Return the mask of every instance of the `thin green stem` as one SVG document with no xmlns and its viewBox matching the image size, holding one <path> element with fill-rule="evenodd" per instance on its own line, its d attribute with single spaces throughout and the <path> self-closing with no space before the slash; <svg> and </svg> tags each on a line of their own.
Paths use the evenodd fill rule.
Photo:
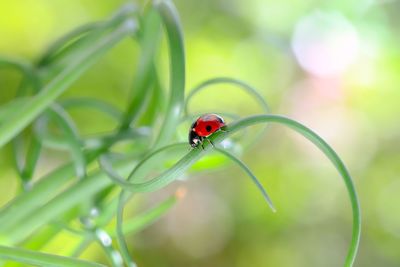
<svg viewBox="0 0 400 267">
<path fill-rule="evenodd" d="M 155 148 L 161 147 L 168 143 L 175 132 L 179 122 L 184 103 L 185 75 L 185 57 L 184 50 L 183 35 L 179 18 L 178 13 L 172 2 L 169 0 L 165 0 L 159 2 L 155 7 L 159 13 L 165 26 L 168 38 L 170 58 L 170 76 L 169 97 L 168 104 L 163 123 L 155 144 Z"/>
<path fill-rule="evenodd" d="M 261 183 L 257 178 L 245 164 L 239 159 L 232 154 L 225 150 L 215 147 L 213 149 L 224 155 L 233 161 L 241 168 L 245 171 L 255 184 L 262 194 L 267 203 L 273 212 L 276 212 L 276 208 L 275 208 L 273 203 L 267 192 Z"/>
<path fill-rule="evenodd" d="M 0 259 L 20 262 L 26 264 L 41 266 L 46 267 L 55 267 L 53 266 L 62 267 L 78 267 L 76 266 L 85 267 L 105 267 L 104 265 L 72 258 L 37 252 L 29 250 L 12 247 L 0 246 Z"/>
<path fill-rule="evenodd" d="M 216 77 L 218 78 L 213 78 L 205 81 L 200 84 L 190 91 L 185 101 L 184 110 L 186 116 L 189 114 L 188 109 L 188 105 L 191 99 L 197 94 L 201 91 L 213 85 L 220 84 L 229 84 L 236 85 L 250 95 L 254 97 L 254 99 L 258 102 L 265 113 L 269 113 L 269 107 L 267 103 L 257 90 L 252 86 L 240 80 L 228 77 Z"/>
</svg>

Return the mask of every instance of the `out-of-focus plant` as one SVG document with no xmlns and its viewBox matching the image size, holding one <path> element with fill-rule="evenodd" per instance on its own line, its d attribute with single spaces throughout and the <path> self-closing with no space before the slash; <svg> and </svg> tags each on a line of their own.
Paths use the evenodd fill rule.
<svg viewBox="0 0 400 267">
<path fill-rule="evenodd" d="M 142 10 L 130 5 L 125 6 L 108 20 L 82 26 L 65 35 L 53 43 L 35 63 L 0 57 L 0 67 L 17 69 L 24 75 L 14 99 L 0 108 L 0 147 L 12 141 L 16 168 L 20 178 L 20 193 L 0 210 L 0 259 L 12 267 L 16 262 L 46 266 L 104 266 L 100 264 L 79 260 L 79 256 L 89 244 L 96 242 L 100 245 L 112 266 L 136 266 L 125 242 L 125 236 L 148 226 L 169 210 L 183 194 L 181 190 L 144 214 L 123 221 L 123 208 L 133 193 L 148 192 L 159 190 L 183 175 L 200 159 L 211 152 L 216 152 L 238 164 L 255 183 L 273 210 L 273 204 L 262 185 L 248 167 L 234 155 L 234 149 L 220 147 L 221 143 L 230 138 L 233 148 L 244 144 L 240 138 L 232 139 L 233 134 L 256 124 L 276 123 L 288 126 L 315 144 L 329 159 L 343 178 L 349 194 L 353 212 L 353 235 L 344 266 L 352 266 L 356 255 L 360 236 L 360 212 L 356 193 L 350 176 L 344 164 L 331 147 L 320 137 L 302 124 L 283 116 L 268 114 L 268 106 L 255 89 L 243 82 L 230 78 L 214 78 L 203 83 L 193 90 L 185 100 L 185 61 L 182 31 L 177 12 L 171 1 L 166 0 L 148 5 Z M 216 132 L 210 138 L 216 147 L 204 143 L 204 149 L 196 148 L 188 151 L 189 144 L 179 142 L 176 130 L 180 123 L 196 117 L 188 111 L 188 100 L 199 91 L 215 83 L 230 83 L 238 86 L 251 95 L 258 101 L 266 113 L 238 119 L 236 115 L 224 114 L 234 120 L 227 125 L 228 132 Z M 119 42 L 127 38 L 137 41 L 141 48 L 131 94 L 125 109 L 121 111 L 110 104 L 96 99 L 81 98 L 59 99 L 60 95 L 65 91 L 100 58 Z M 114 119 L 118 125 L 113 132 L 94 134 L 89 137 L 82 136 L 69 113 L 70 108 L 95 109 Z M 36 182 L 32 181 L 42 150 L 47 147 L 68 151 L 71 161 L 56 169 Z M 62 230 L 66 230 L 80 237 L 81 241 L 69 257 L 52 255 L 38 252 Z M 160 97 L 163 93 L 155 60 L 163 25 L 167 36 L 170 59 L 170 80 L 168 97 Z M 113 152 L 113 148 L 122 141 L 132 143 L 129 150 L 122 153 Z M 156 169 L 163 169 L 160 175 L 144 181 L 147 174 Z M 177 155 L 181 157 L 175 164 L 170 165 L 171 155 Z M 141 120 L 146 115 L 146 132 Z M 118 247 L 112 243 L 113 239 L 117 239 Z M 112 219 L 116 216 L 116 224 Z"/>
</svg>

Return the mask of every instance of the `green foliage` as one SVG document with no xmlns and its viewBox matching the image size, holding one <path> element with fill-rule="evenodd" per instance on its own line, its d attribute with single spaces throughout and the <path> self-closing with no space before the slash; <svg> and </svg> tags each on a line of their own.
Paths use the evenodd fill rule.
<svg viewBox="0 0 400 267">
<path fill-rule="evenodd" d="M 123 221 L 123 208 L 134 193 L 154 192 L 163 188 L 189 171 L 192 166 L 212 151 L 216 151 L 230 159 L 245 171 L 260 190 L 270 207 L 275 210 L 271 200 L 261 183 L 246 165 L 231 152 L 220 148 L 221 142 L 255 124 L 278 123 L 289 127 L 298 132 L 317 146 L 331 161 L 343 178 L 349 194 L 353 212 L 353 235 L 345 266 L 352 266 L 357 252 L 360 235 L 360 210 L 355 189 L 346 167 L 331 147 L 315 133 L 298 122 L 282 116 L 265 114 L 239 119 L 227 126 L 227 132 L 217 132 L 210 137 L 216 148 L 205 142 L 205 149 L 193 149 L 189 151 L 187 143 L 176 143 L 176 130 L 183 119 L 192 118 L 187 107 L 189 99 L 207 86 L 219 83 L 230 83 L 238 86 L 257 100 L 266 114 L 269 110 L 267 104 L 254 88 L 239 80 L 230 78 L 215 78 L 201 84 L 184 99 L 185 79 L 185 60 L 182 31 L 177 12 L 171 1 L 164 0 L 141 11 L 131 6 L 125 6 L 107 21 L 85 25 L 65 35 L 48 48 L 34 65 L 18 60 L 0 59 L 0 67 L 17 69 L 23 74 L 23 80 L 14 99 L 0 108 L 0 147 L 12 141 L 17 171 L 20 177 L 21 193 L 0 210 L 0 241 L 4 246 L 0 247 L 0 259 L 44 266 L 103 266 L 76 259 L 91 242 L 99 243 L 112 266 L 123 266 L 122 258 L 127 266 L 135 266 L 125 242 L 125 237 L 150 225 L 169 210 L 182 195 L 180 191 L 146 213 Z M 124 111 L 96 99 L 84 98 L 58 99 L 61 95 L 106 53 L 125 38 L 134 38 L 141 48 L 130 99 Z M 113 118 L 118 125 L 112 133 L 93 135 L 90 140 L 81 136 L 74 121 L 68 114 L 69 110 L 77 107 L 97 110 Z M 24 243 L 33 242 L 36 249 L 40 249 L 63 229 L 81 236 L 82 240 L 70 257 L 62 257 L 16 248 Z M 168 97 L 162 99 L 157 69 L 154 63 L 163 24 L 167 36 L 170 59 L 170 81 Z M 68 151 L 72 161 L 54 170 L 36 182 L 31 181 L 44 147 Z M 127 140 L 138 143 L 127 152 L 115 154 L 112 149 L 121 142 Z M 154 114 L 149 118 L 150 132 L 143 133 L 140 122 L 144 114 Z M 142 178 L 156 168 L 164 168 L 161 174 L 143 182 Z M 180 159 L 171 166 L 164 167 L 173 155 L 180 155 Z M 79 229 L 71 228 L 79 218 Z M 24 139 L 24 133 L 29 133 L 29 144 Z M 113 237 L 118 241 L 118 248 L 112 244 Z M 161 127 L 156 127 L 159 123 L 158 118 L 162 118 Z M 38 230 L 51 227 L 47 232 Z M 112 220 L 116 216 L 115 230 Z M 92 211 L 99 213 L 93 218 Z"/>
</svg>

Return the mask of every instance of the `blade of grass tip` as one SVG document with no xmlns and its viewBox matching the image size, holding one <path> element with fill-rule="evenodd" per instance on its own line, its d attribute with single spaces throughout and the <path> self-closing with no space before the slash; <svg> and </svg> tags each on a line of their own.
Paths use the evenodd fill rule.
<svg viewBox="0 0 400 267">
<path fill-rule="evenodd" d="M 48 111 L 49 112 L 61 129 L 64 135 L 64 139 L 68 145 L 72 157 L 75 164 L 77 178 L 82 178 L 86 176 L 86 160 L 81 145 L 82 143 L 79 136 L 78 130 L 73 121 L 69 116 L 63 109 L 62 107 L 54 103 Z"/>
<path fill-rule="evenodd" d="M 236 163 L 241 168 L 245 171 L 252 180 L 257 187 L 259 189 L 267 203 L 273 212 L 276 212 L 276 208 L 274 206 L 272 201 L 267 192 L 263 186 L 257 178 L 245 164 L 239 159 L 230 153 L 222 149 L 216 147 L 213 149 L 224 155 Z"/>
<path fill-rule="evenodd" d="M 87 70 L 91 66 L 97 61 L 97 59 L 117 43 L 127 36 L 132 34 L 136 29 L 135 23 L 131 20 L 128 20 L 116 30 L 101 38 L 101 40 L 82 53 L 80 57 L 74 62 L 67 67 L 37 94 L 33 97 L 32 101 L 28 102 L 21 110 L 25 111 L 14 114 L 3 121 L 4 122 L 0 127 L 0 148 L 23 129 L 45 110 L 60 95 Z"/>
<path fill-rule="evenodd" d="M 150 9 L 141 20 L 142 28 L 139 35 L 139 43 L 141 50 L 136 73 L 134 78 L 133 87 L 136 90 L 131 92 L 135 93 L 129 98 L 131 99 L 129 103 L 120 126 L 120 131 L 128 129 L 131 123 L 132 123 L 137 119 L 147 102 L 146 99 L 150 96 L 151 92 L 152 74 L 154 72 L 154 68 L 153 64 L 155 55 L 159 48 L 161 28 L 160 19 L 154 9 Z"/>
<path fill-rule="evenodd" d="M 24 183 L 24 187 L 26 187 L 26 189 L 30 189 L 31 185 L 31 181 L 33 177 L 34 172 L 38 162 L 41 150 L 42 147 L 41 142 L 34 133 L 31 137 L 30 143 L 26 156 L 25 165 L 22 171 L 21 176 L 22 180 Z"/>
<path fill-rule="evenodd" d="M 185 101 L 184 108 L 185 115 L 188 115 L 188 106 L 189 102 L 192 98 L 194 96 L 201 91 L 213 85 L 220 84 L 230 84 L 235 85 L 242 89 L 247 93 L 253 97 L 258 102 L 265 113 L 269 113 L 269 107 L 267 103 L 257 90 L 252 86 L 248 84 L 243 81 L 237 79 L 226 77 L 216 77 L 218 78 L 213 78 L 205 81 L 200 84 L 190 91 Z"/>
<path fill-rule="evenodd" d="M 179 19 L 178 13 L 172 2 L 168 0 L 160 1 L 154 6 L 159 13 L 165 26 L 168 38 L 169 51 L 170 57 L 170 76 L 169 97 L 168 104 L 163 123 L 155 143 L 155 148 L 159 148 L 167 143 L 175 132 L 180 119 L 181 112 L 183 108 L 184 100 L 185 78 L 185 59 L 183 37 L 181 26 Z"/>
<path fill-rule="evenodd" d="M 14 157 L 16 164 L 16 168 L 18 172 L 21 179 L 21 189 L 25 191 L 30 190 L 32 185 L 31 182 L 35 168 L 39 158 L 42 145 L 40 141 L 36 137 L 33 133 L 29 136 L 30 142 L 28 149 L 27 149 L 24 163 L 22 163 L 23 153 L 23 143 L 24 145 L 22 134 L 18 134 L 12 141 L 12 145 Z M 33 93 L 38 93 L 41 87 L 41 82 L 35 70 L 31 67 L 24 73 L 26 73 L 20 84 L 16 94 L 16 98 L 25 97 L 28 93 L 29 85 L 33 86 L 32 87 Z"/>
<path fill-rule="evenodd" d="M 105 267 L 104 265 L 76 259 L 72 258 L 43 253 L 24 249 L 0 246 L 0 259 L 20 262 L 26 264 L 36 265 L 46 267 L 52 267 L 56 266 L 61 267 L 74 267 L 78 266 L 83 267 Z"/>
</svg>

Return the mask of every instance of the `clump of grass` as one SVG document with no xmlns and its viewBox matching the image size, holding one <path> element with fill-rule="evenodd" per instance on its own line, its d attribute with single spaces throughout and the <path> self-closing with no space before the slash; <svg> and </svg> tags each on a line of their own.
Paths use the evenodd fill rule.
<svg viewBox="0 0 400 267">
<path fill-rule="evenodd" d="M 248 167 L 232 153 L 219 147 L 220 143 L 234 134 L 256 124 L 274 123 L 284 125 L 298 132 L 317 146 L 330 160 L 344 180 L 350 198 L 353 214 L 353 230 L 352 239 L 344 266 L 352 266 L 356 256 L 360 235 L 360 214 L 357 196 L 351 177 L 342 161 L 332 148 L 318 135 L 300 123 L 283 116 L 269 114 L 268 105 L 255 89 L 243 82 L 232 78 L 215 78 L 204 82 L 191 92 L 185 100 L 184 94 L 185 82 L 185 60 L 182 31 L 177 12 L 171 1 L 165 0 L 148 6 L 142 11 L 133 6 L 124 6 L 108 20 L 81 26 L 54 42 L 35 63 L 5 58 L 0 58 L 0 67 L 17 69 L 24 75 L 14 100 L 0 107 L 0 147 L 12 141 L 16 167 L 20 178 L 21 192 L 0 211 L 0 260 L 45 266 L 104 266 L 100 264 L 78 260 L 79 256 L 91 242 L 99 243 L 112 266 L 135 266 L 125 242 L 125 236 L 148 226 L 168 211 L 183 195 L 181 190 L 150 210 L 135 217 L 123 220 L 123 210 L 127 201 L 134 193 L 157 191 L 179 178 L 195 163 L 211 151 L 220 153 L 233 161 L 248 175 L 260 190 L 269 206 L 275 210 L 271 200 L 266 191 Z M 210 137 L 216 147 L 205 144 L 205 149 L 193 149 L 188 152 L 186 143 L 177 143 L 174 133 L 181 121 L 194 116 L 187 109 L 188 101 L 192 96 L 208 86 L 218 83 L 230 83 L 238 86 L 254 97 L 266 113 L 239 119 L 228 125 L 229 132 L 217 132 Z M 131 99 L 123 112 L 107 103 L 94 99 L 83 98 L 59 100 L 59 96 L 66 90 L 101 57 L 115 45 L 125 38 L 132 38 L 140 44 L 141 48 Z M 69 108 L 89 108 L 96 109 L 114 118 L 118 125 L 114 131 L 105 135 L 101 133 L 90 139 L 80 136 L 75 123 L 68 113 Z M 170 81 L 168 97 L 164 100 L 157 97 L 161 88 L 154 62 L 154 57 L 158 50 L 157 41 L 162 31 L 162 25 L 165 30 L 168 41 L 170 60 Z M 47 146 L 68 151 L 72 160 L 35 182 L 32 180 L 42 149 Z M 63 229 L 83 238 L 69 258 L 37 252 Z M 184 153 L 180 160 L 159 175 L 147 181 L 141 181 L 143 174 L 149 172 L 161 162 L 167 161 L 171 150 Z M 115 144 L 128 139 L 145 144 L 123 155 L 114 155 L 110 150 Z M 141 131 L 138 121 L 142 113 L 151 114 L 149 121 L 151 134 Z M 54 135 L 49 129 L 50 122 L 57 126 L 61 136 Z M 79 229 L 71 227 L 71 221 L 80 218 L 81 225 Z M 155 126 L 156 117 L 163 117 L 161 130 Z M 98 170 L 87 171 L 93 162 L 98 162 Z M 29 132 L 28 144 L 22 137 L 23 132 Z M 113 217 L 117 217 L 115 229 L 110 223 Z M 19 248 L 23 242 L 31 250 Z M 118 241 L 118 247 L 112 243 L 114 238 Z M 46 230 L 36 233 L 45 226 L 49 226 Z M 111 194 L 120 189 L 119 195 Z M 155 105 L 165 100 L 164 105 Z"/>
</svg>

